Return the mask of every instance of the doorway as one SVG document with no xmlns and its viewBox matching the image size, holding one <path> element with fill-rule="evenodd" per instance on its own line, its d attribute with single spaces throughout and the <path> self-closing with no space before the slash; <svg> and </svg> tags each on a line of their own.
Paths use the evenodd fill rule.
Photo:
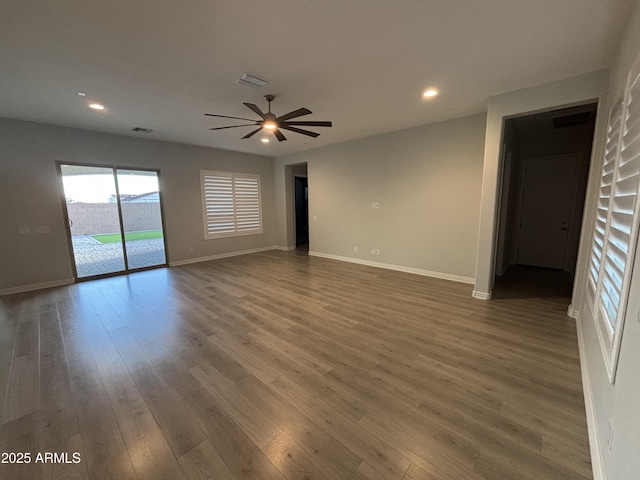
<svg viewBox="0 0 640 480">
<path fill-rule="evenodd" d="M 308 177 L 294 176 L 294 197 L 295 219 L 296 245 L 296 249 L 308 249 L 309 245 L 309 233 L 308 210 Z"/>
<path fill-rule="evenodd" d="M 595 103 L 512 118 L 505 121 L 502 169 L 502 178 L 495 261 L 495 280 L 494 297 L 511 296 L 571 297 L 576 265 L 597 108 Z"/>
<path fill-rule="evenodd" d="M 566 265 L 568 253 L 567 245 L 574 193 L 578 160 L 575 154 L 558 156 L 530 157 L 524 159 L 524 170 L 519 225 L 517 238 L 516 263 L 521 265 L 564 270 L 570 270 L 572 265 Z"/>
<path fill-rule="evenodd" d="M 160 196 L 159 172 L 154 170 L 68 164 L 60 163 L 59 170 L 64 196 L 64 202 L 69 238 L 74 260 L 74 274 L 77 279 L 90 279 L 166 265 L 166 254 L 163 217 Z"/>
</svg>

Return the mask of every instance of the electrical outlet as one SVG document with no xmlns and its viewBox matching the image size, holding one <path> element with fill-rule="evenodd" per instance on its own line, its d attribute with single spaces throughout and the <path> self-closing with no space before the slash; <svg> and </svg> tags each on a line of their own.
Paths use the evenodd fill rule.
<svg viewBox="0 0 640 480">
<path fill-rule="evenodd" d="M 371 254 L 374 255 L 375 255 L 375 249 L 372 248 L 371 250 Z"/>
<path fill-rule="evenodd" d="M 194 251 L 194 247 L 190 246 L 192 247 L 188 247 L 190 248 L 188 249 L 190 253 L 193 253 Z"/>
<path fill-rule="evenodd" d="M 356 252 L 357 254 L 358 249 L 357 245 L 356 247 L 355 245 L 353 250 L 355 254 Z"/>
</svg>

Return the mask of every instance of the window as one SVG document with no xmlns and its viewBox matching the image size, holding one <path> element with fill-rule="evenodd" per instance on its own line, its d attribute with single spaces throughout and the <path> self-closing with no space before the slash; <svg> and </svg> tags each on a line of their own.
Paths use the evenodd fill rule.
<svg viewBox="0 0 640 480">
<path fill-rule="evenodd" d="M 624 100 L 618 101 L 612 109 L 608 125 L 603 166 L 597 207 L 588 278 L 588 295 L 611 383 L 614 382 L 630 281 L 630 277 L 638 230 L 638 198 L 640 183 L 640 77 L 637 73 L 629 79 Z"/>
<path fill-rule="evenodd" d="M 259 234 L 263 233 L 261 209 L 260 176 L 256 175 L 207 171 L 201 171 L 201 184 L 203 208 L 204 238 L 209 239 L 244 235 Z"/>
</svg>

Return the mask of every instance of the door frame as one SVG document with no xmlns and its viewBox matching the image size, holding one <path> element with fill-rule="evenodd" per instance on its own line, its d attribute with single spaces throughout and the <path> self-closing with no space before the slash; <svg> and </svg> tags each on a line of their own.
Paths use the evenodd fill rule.
<svg viewBox="0 0 640 480">
<path fill-rule="evenodd" d="M 73 276 L 75 282 L 79 282 L 124 275 L 131 273 L 161 268 L 169 267 L 168 242 L 166 231 L 165 216 L 163 201 L 163 186 L 161 173 L 161 169 L 113 164 L 71 162 L 56 160 L 55 162 L 58 180 L 58 186 L 62 207 L 64 227 L 66 231 L 67 246 L 70 257 Z M 116 201 L 119 218 L 118 219 L 122 236 L 121 242 L 123 250 L 125 269 L 120 271 L 78 278 L 78 275 L 72 238 L 70 220 L 67 205 L 64 187 L 62 169 L 63 165 L 86 167 L 108 168 L 112 170 L 114 177 L 116 193 Z M 155 172 L 158 178 L 159 192 L 158 191 L 161 220 L 161 224 L 163 232 L 163 243 L 165 255 L 165 263 L 151 266 L 132 269 L 128 269 L 128 263 L 121 204 L 117 179 L 117 169 L 147 172 Z"/>
</svg>

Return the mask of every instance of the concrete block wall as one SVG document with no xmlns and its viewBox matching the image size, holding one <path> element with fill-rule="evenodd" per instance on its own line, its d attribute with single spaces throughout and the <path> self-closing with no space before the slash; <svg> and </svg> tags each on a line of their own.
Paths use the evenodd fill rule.
<svg viewBox="0 0 640 480">
<path fill-rule="evenodd" d="M 69 203 L 67 206 L 69 217 L 72 222 L 71 231 L 72 235 L 90 235 L 116 233 L 120 231 L 118 216 L 117 203 L 107 203 L 98 204 L 90 203 Z M 137 231 L 155 230 L 162 229 L 160 207 L 159 203 L 123 203 L 122 206 L 124 227 L 126 232 Z"/>
</svg>

